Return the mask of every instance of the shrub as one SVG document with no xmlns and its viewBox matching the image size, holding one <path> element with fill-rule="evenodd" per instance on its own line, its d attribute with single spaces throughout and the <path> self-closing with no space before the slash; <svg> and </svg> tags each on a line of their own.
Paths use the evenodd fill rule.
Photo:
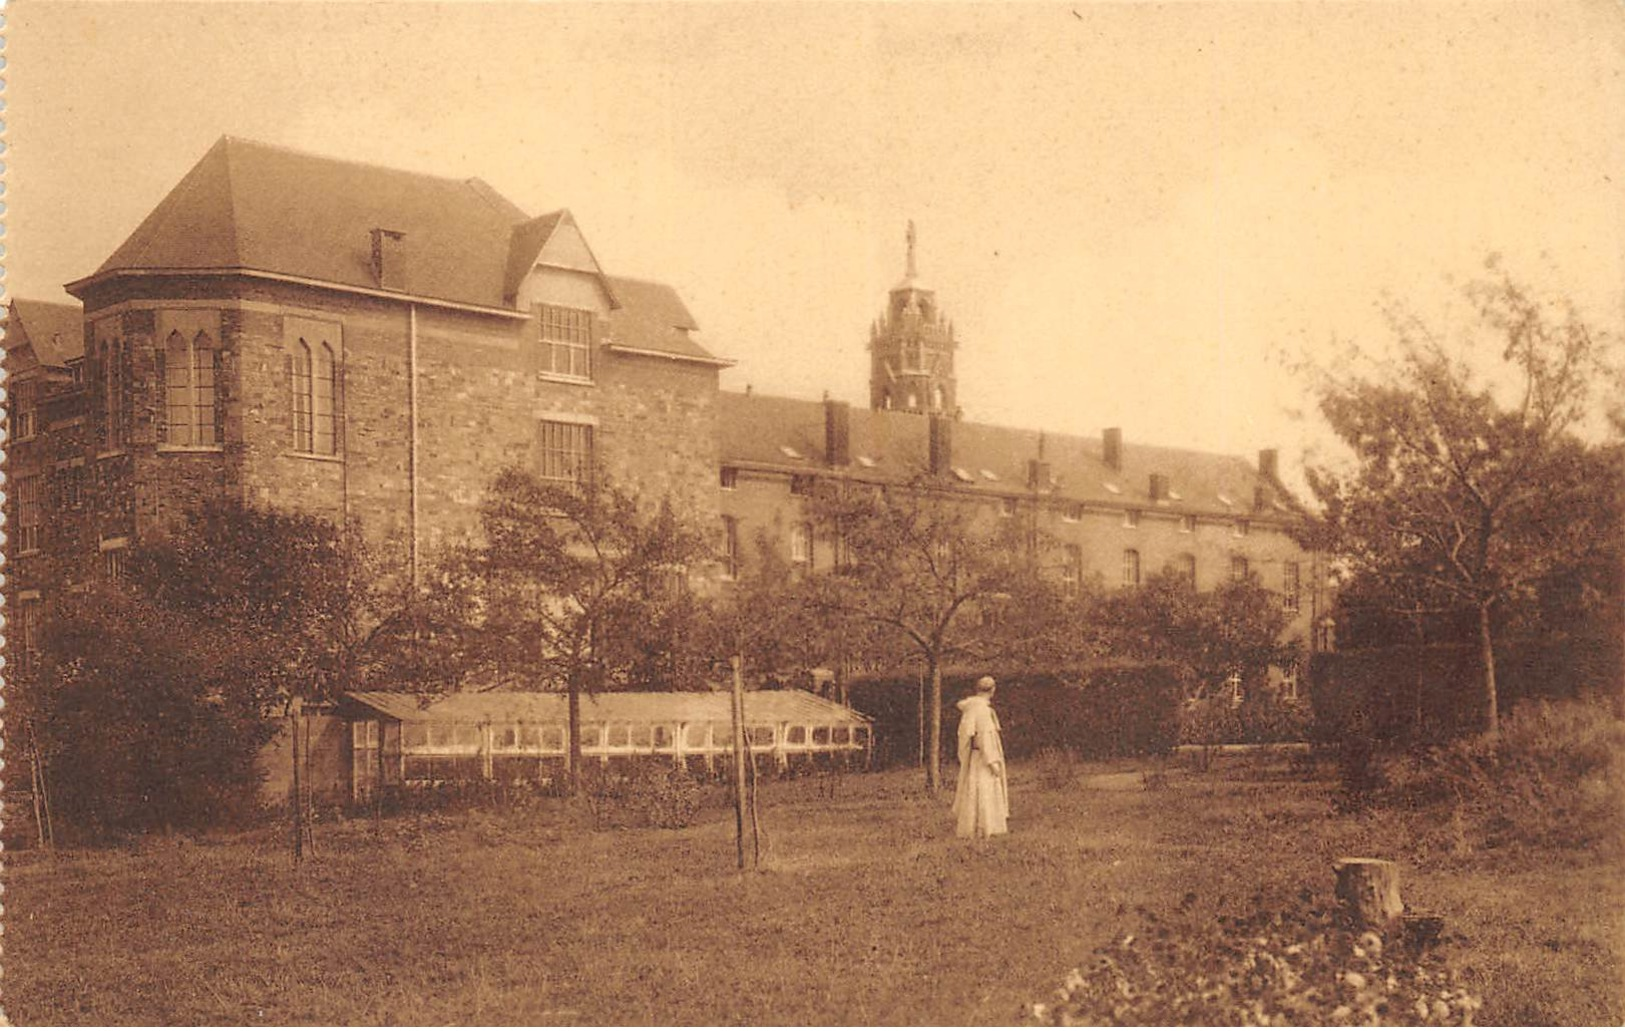
<svg viewBox="0 0 1625 1031">
<path fill-rule="evenodd" d="M 1032 757 L 1048 749 L 1067 751 L 1083 759 L 1166 754 L 1177 744 L 1183 683 L 1179 668 L 1169 663 L 1102 665 L 1074 673 L 1002 676 L 995 702 L 1003 728 L 1006 754 L 1015 761 Z M 876 766 L 915 762 L 919 746 L 918 683 L 911 680 L 871 680 L 852 684 L 852 706 L 874 719 Z M 952 756 L 958 717 L 952 701 L 972 693 L 974 677 L 945 677 L 943 737 L 946 754 Z"/>
<path fill-rule="evenodd" d="M 1369 734 L 1371 746 L 1379 751 L 1442 742 L 1480 729 L 1482 722 L 1482 665 L 1477 644 L 1440 644 L 1421 646 L 1412 645 L 1316 654 L 1310 658 L 1309 681 L 1316 737 L 1327 742 L 1342 741 L 1359 721 L 1361 733 Z M 1621 708 L 1625 668 L 1620 639 L 1554 638 L 1504 641 L 1496 649 L 1498 695 L 1503 713 L 1524 701 L 1590 698 Z"/>
<path fill-rule="evenodd" d="M 1539 701 L 1522 705 L 1503 720 L 1496 738 L 1472 737 L 1418 751 L 1386 764 L 1387 785 L 1378 796 L 1379 802 L 1451 816 L 1457 824 L 1466 821 L 1465 843 L 1489 847 L 1512 844 L 1552 847 L 1590 847 L 1620 833 L 1618 816 L 1625 793 L 1625 724 L 1605 703 Z"/>
<path fill-rule="evenodd" d="M 706 791 L 696 776 L 678 768 L 664 758 L 650 761 L 623 763 L 608 767 L 589 764 L 583 768 L 582 795 L 598 828 L 649 827 L 663 829 L 678 829 L 689 826 L 702 806 Z"/>
<path fill-rule="evenodd" d="M 1341 926 L 1335 909 L 1318 907 L 1308 892 L 1279 912 L 1260 908 L 1250 916 L 1203 918 L 1194 913 L 1195 895 L 1188 895 L 1167 921 L 1140 907 L 1138 928 L 1098 950 L 1092 962 L 1071 971 L 1052 1000 L 1031 1005 L 1029 1016 L 1035 1023 L 1055 1025 L 1311 1025 L 1386 1024 L 1456 1025 L 1470 1023 L 1482 1002 L 1457 985 L 1440 941 L 1396 935 L 1388 941 L 1373 931 L 1359 932 Z"/>
<path fill-rule="evenodd" d="M 1240 706 L 1232 706 L 1227 698 L 1205 698 L 1187 702 L 1181 710 L 1180 739 L 1182 744 L 1208 745 L 1217 744 L 1268 744 L 1308 740 L 1314 715 L 1307 702 L 1265 696 L 1246 698 Z"/>
</svg>

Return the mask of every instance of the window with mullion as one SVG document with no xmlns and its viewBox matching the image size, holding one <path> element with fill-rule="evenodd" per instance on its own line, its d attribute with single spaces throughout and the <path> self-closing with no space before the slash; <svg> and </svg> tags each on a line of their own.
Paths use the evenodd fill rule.
<svg viewBox="0 0 1625 1031">
<path fill-rule="evenodd" d="M 593 443 L 593 427 L 587 424 L 553 421 L 542 421 L 539 427 L 539 476 L 544 479 L 581 486 L 590 481 L 594 464 Z"/>
<path fill-rule="evenodd" d="M 190 342 L 178 331 L 173 331 L 157 356 L 165 394 L 162 439 L 165 444 L 185 446 L 220 444 L 216 389 L 219 354 L 211 338 L 201 331 Z"/>
<path fill-rule="evenodd" d="M 551 374 L 589 380 L 591 373 L 592 312 L 586 310 L 546 304 L 537 306 L 538 328 L 543 370 Z"/>
</svg>

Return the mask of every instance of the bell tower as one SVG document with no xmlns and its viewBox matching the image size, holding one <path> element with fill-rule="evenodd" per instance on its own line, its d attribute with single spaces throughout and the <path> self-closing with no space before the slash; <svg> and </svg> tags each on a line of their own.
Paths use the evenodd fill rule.
<svg viewBox="0 0 1625 1031">
<path fill-rule="evenodd" d="M 904 279 L 890 291 L 887 308 L 872 325 L 869 347 L 871 354 L 871 409 L 955 416 L 958 408 L 954 360 L 955 342 L 952 323 L 944 318 L 936 302 L 935 292 L 921 283 L 916 266 L 916 229 L 911 220 L 906 227 L 907 255 Z"/>
</svg>

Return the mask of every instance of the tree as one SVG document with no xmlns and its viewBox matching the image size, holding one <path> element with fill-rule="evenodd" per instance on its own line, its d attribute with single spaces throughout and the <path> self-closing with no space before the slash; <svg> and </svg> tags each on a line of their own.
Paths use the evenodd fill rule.
<svg viewBox="0 0 1625 1031">
<path fill-rule="evenodd" d="M 1482 701 L 1485 729 L 1492 735 L 1499 726 L 1493 630 L 1497 609 L 1526 604 L 1543 585 L 1570 572 L 1570 557 L 1591 551 L 1619 503 L 1619 469 L 1600 470 L 1596 452 L 1577 435 L 1586 420 L 1590 384 L 1604 374 L 1605 340 L 1570 307 L 1541 299 L 1496 270 L 1495 280 L 1475 283 L 1466 291 L 1477 312 L 1477 357 L 1486 357 L 1485 337 L 1493 337 L 1498 358 L 1489 377 L 1477 373 L 1469 356 L 1457 357 L 1439 333 L 1405 310 L 1389 310 L 1398 359 L 1372 373 L 1344 376 L 1323 370 L 1319 384 L 1319 410 L 1353 455 L 1353 472 L 1339 473 L 1324 467 L 1309 469 L 1311 487 L 1325 508 L 1324 529 L 1355 575 L 1379 586 L 1396 610 L 1416 612 L 1461 608 L 1474 614 L 1483 668 Z"/>
<path fill-rule="evenodd" d="M 204 824 L 247 815 L 257 800 L 259 750 L 276 732 L 272 717 L 295 695 L 328 699 L 343 689 L 367 594 L 354 544 L 339 529 L 318 518 L 260 510 L 221 500 L 190 510 L 176 527 L 131 549 L 128 579 L 59 591 L 43 632 L 43 652 L 27 704 L 52 770 L 57 807 L 90 827 L 122 829 Z"/>
<path fill-rule="evenodd" d="M 1024 609 L 1046 588 L 1039 574 L 1030 529 L 1017 519 L 1000 520 L 991 527 L 978 518 L 978 505 L 952 499 L 922 480 L 909 484 L 883 487 L 821 483 L 808 502 L 807 512 L 820 539 L 833 542 L 836 554 L 833 568 L 804 581 L 805 606 L 837 634 L 846 626 L 852 638 L 895 658 L 912 652 L 923 662 L 930 685 L 928 700 L 927 785 L 934 790 L 940 785 L 943 665 L 952 656 L 986 659 L 1007 650 L 1011 624 L 1026 626 L 1025 619 L 1011 619 L 1003 629 L 998 625 L 1000 609 Z"/>
<path fill-rule="evenodd" d="M 482 540 L 448 559 L 437 594 L 448 601 L 440 610 L 460 613 L 462 622 L 455 636 L 475 664 L 564 692 L 568 695 L 569 770 L 572 791 L 578 786 L 581 766 L 580 692 L 651 685 L 645 678 L 695 670 L 680 622 L 692 612 L 686 586 L 686 568 L 710 554 L 704 539 L 678 518 L 669 503 L 662 502 L 652 514 L 643 513 L 633 496 L 600 479 L 580 486 L 545 481 L 522 469 L 508 469 L 499 474 L 479 507 Z"/>
<path fill-rule="evenodd" d="M 1197 685 L 1212 686 L 1238 675 L 1246 685 L 1261 683 L 1270 667 L 1286 667 L 1296 660 L 1302 644 L 1281 639 L 1289 618 L 1276 594 L 1261 587 L 1254 578 L 1224 584 L 1211 592 L 1199 592 L 1183 577 L 1167 570 L 1151 577 L 1140 587 L 1108 595 L 1099 601 L 1092 619 L 1104 629 L 1112 654 L 1147 661 L 1174 662 L 1184 667 Z"/>
</svg>

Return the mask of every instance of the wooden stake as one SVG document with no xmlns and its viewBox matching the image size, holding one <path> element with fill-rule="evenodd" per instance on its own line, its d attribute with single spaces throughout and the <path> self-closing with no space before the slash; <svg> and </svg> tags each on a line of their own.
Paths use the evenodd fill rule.
<svg viewBox="0 0 1625 1031">
<path fill-rule="evenodd" d="M 1341 858 L 1332 865 L 1337 878 L 1335 893 L 1351 925 L 1358 929 L 1370 929 L 1385 933 L 1396 928 L 1400 922 L 1404 907 L 1400 896 L 1398 866 L 1392 861 L 1368 858 Z"/>
<path fill-rule="evenodd" d="M 303 859 L 304 834 L 304 807 L 301 786 L 300 739 L 300 726 L 302 711 L 302 699 L 296 696 L 290 700 L 289 712 L 292 750 L 292 772 L 291 797 L 293 832 L 293 856 L 296 867 Z"/>
<path fill-rule="evenodd" d="M 734 777 L 736 820 L 736 846 L 738 869 L 743 870 L 745 866 L 744 833 L 745 811 L 745 797 L 744 708 L 742 674 L 742 656 L 736 655 L 731 658 L 732 672 L 732 733 L 734 757 Z"/>
</svg>

